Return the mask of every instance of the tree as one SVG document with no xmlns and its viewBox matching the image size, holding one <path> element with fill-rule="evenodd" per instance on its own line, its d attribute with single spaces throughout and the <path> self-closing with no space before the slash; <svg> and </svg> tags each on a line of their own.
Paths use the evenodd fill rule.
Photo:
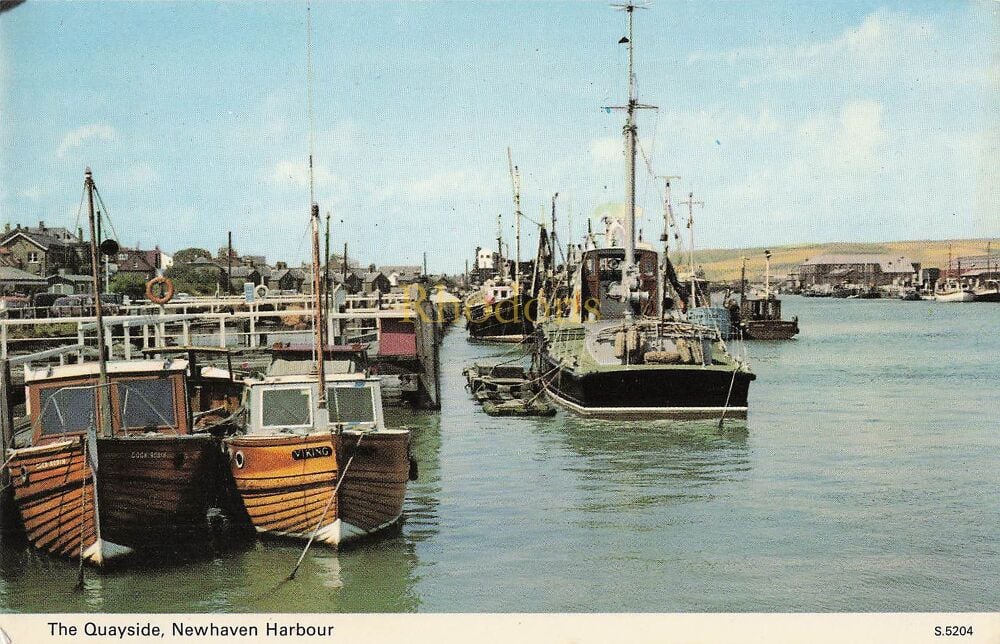
<svg viewBox="0 0 1000 644">
<path fill-rule="evenodd" d="M 175 264 L 189 264 L 199 258 L 212 259 L 211 253 L 207 250 L 200 248 L 196 248 L 192 247 L 179 250 L 173 256 Z"/>
<path fill-rule="evenodd" d="M 173 281 L 176 292 L 184 292 L 196 295 L 214 295 L 218 286 L 220 270 L 213 265 L 202 267 L 189 264 L 178 264 L 175 259 L 175 264 L 165 271 L 165 276 Z"/>
<path fill-rule="evenodd" d="M 121 293 L 128 296 L 132 300 L 140 299 L 144 297 L 145 293 L 145 281 L 142 276 L 132 273 L 118 273 L 112 279 L 109 285 L 109 291 L 113 293 Z"/>
</svg>

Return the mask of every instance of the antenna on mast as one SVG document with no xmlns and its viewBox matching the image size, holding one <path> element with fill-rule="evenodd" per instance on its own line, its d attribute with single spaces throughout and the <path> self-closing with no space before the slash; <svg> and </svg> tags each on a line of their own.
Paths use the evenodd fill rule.
<svg viewBox="0 0 1000 644">
<path fill-rule="evenodd" d="M 696 291 L 695 270 L 693 259 L 694 240 L 693 225 L 693 205 L 705 206 L 704 201 L 693 201 L 693 192 L 689 192 L 688 200 L 680 203 L 688 206 L 689 214 L 687 226 L 689 230 L 690 237 L 689 256 L 689 262 L 691 274 L 690 276 L 691 282 L 690 307 L 693 308 L 697 305 Z"/>
<path fill-rule="evenodd" d="M 624 234 L 624 242 L 625 257 L 622 265 L 620 295 L 623 302 L 630 303 L 633 289 L 638 286 L 638 268 L 635 263 L 635 209 L 637 127 L 635 123 L 635 111 L 639 109 L 655 109 L 657 107 L 638 103 L 634 67 L 634 41 L 633 18 L 635 8 L 646 8 L 629 2 L 624 4 L 612 4 L 616 9 L 627 12 L 628 18 L 628 35 L 618 40 L 619 44 L 628 44 L 628 102 L 626 106 L 605 106 L 605 110 L 626 110 L 626 121 L 623 131 L 625 137 L 626 177 L 626 218 Z M 625 308 L 626 322 L 632 319 L 632 308 L 629 303 Z"/>
</svg>

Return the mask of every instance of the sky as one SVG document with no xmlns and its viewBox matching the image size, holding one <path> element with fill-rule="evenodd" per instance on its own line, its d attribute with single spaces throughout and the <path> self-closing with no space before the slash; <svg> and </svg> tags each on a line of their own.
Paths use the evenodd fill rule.
<svg viewBox="0 0 1000 644">
<path fill-rule="evenodd" d="M 419 264 L 426 251 L 430 272 L 461 272 L 477 246 L 494 246 L 498 213 L 513 254 L 513 208 L 507 149 L 521 172 L 522 211 L 535 222 L 547 217 L 557 191 L 558 233 L 575 239 L 611 205 L 624 201 L 623 115 L 601 108 L 626 101 L 625 15 L 603 2 L 478 2 L 318 3 L 290 2 L 63 2 L 31 0 L 0 16 L 0 221 L 76 228 L 86 223 L 80 212 L 84 168 L 90 165 L 119 241 L 126 246 L 219 249 L 231 229 L 237 251 L 292 262 L 309 259 L 309 145 L 313 145 L 315 199 L 331 219 L 331 247 L 376 264 Z M 638 113 L 640 148 L 637 193 L 644 239 L 658 239 L 663 223 L 663 175 L 673 175 L 673 208 L 694 192 L 695 244 L 701 248 L 768 246 L 812 242 L 968 238 L 1000 235 L 1000 54 L 1000 2 L 687 2 L 656 0 L 635 15 L 635 62 L 639 100 L 658 107 Z M 522 257 L 534 255 L 538 228 L 523 222 Z"/>
</svg>

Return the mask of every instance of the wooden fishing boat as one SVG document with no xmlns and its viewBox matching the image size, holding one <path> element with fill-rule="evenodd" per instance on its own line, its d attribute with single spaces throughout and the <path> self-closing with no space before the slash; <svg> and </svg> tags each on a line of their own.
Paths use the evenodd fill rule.
<svg viewBox="0 0 1000 644">
<path fill-rule="evenodd" d="M 249 383 L 249 424 L 246 434 L 225 439 L 232 475 L 250 520 L 258 533 L 306 539 L 315 534 L 315 540 L 332 546 L 388 528 L 401 518 L 406 487 L 411 471 L 408 430 L 384 428 L 379 379 L 355 373 L 326 376 L 325 403 L 321 397 L 316 376 L 279 376 Z"/>
<path fill-rule="evenodd" d="M 55 555 L 82 557 L 95 566 L 137 550 L 172 549 L 207 529 L 207 515 L 216 491 L 218 450 L 211 434 L 193 434 L 185 381 L 187 365 L 185 360 L 138 360 L 106 363 L 110 405 L 110 428 L 99 428 L 98 364 L 90 363 L 25 370 L 27 409 L 33 428 L 32 446 L 7 451 L 15 498 L 30 543 Z"/>
<path fill-rule="evenodd" d="M 416 469 L 410 457 L 410 431 L 385 429 L 379 378 L 360 373 L 327 373 L 320 288 L 314 290 L 313 324 L 316 362 L 314 372 L 269 376 L 261 380 L 248 381 L 248 420 L 245 434 L 225 439 L 235 486 L 252 525 L 259 533 L 318 541 L 333 546 L 386 528 L 400 521 L 407 482 Z M 314 284 L 320 284 L 319 207 L 314 202 L 311 209 Z"/>
</svg>

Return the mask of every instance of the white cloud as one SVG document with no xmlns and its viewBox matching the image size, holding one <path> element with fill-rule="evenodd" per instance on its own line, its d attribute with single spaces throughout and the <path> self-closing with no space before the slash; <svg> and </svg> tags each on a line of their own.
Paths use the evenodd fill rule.
<svg viewBox="0 0 1000 644">
<path fill-rule="evenodd" d="M 859 25 L 847 29 L 834 38 L 785 46 L 746 47 L 721 51 L 695 52 L 688 57 L 688 64 L 722 62 L 734 67 L 746 67 L 747 71 L 740 79 L 741 86 L 745 87 L 769 81 L 791 81 L 818 76 L 846 74 L 868 76 L 886 73 L 890 70 L 897 75 L 901 68 L 918 70 L 926 80 L 929 70 L 923 62 L 934 61 L 936 29 L 932 23 L 913 19 L 903 14 L 880 10 L 865 17 Z M 965 79 L 981 82 L 980 75 Z"/>
<path fill-rule="evenodd" d="M 469 199 L 484 199 L 496 195 L 504 185 L 494 177 L 490 177 L 480 172 L 467 170 L 444 170 L 428 176 L 390 182 L 373 193 L 374 200 L 381 203 L 392 200 L 400 200 L 411 203 L 426 203 L 438 201 L 450 202 Z"/>
<path fill-rule="evenodd" d="M 88 124 L 71 131 L 64 136 L 56 152 L 57 158 L 65 158 L 66 154 L 94 139 L 105 141 L 112 141 L 116 139 L 117 133 L 113 127 L 102 124 Z"/>
</svg>

